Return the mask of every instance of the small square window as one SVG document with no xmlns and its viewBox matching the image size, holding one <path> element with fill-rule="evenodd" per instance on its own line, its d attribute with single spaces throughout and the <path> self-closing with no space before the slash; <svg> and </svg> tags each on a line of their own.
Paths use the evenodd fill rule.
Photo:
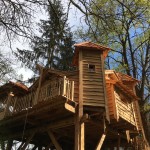
<svg viewBox="0 0 150 150">
<path fill-rule="evenodd" d="M 89 64 L 88 63 L 88 68 L 90 72 L 95 72 L 95 65 Z"/>
</svg>

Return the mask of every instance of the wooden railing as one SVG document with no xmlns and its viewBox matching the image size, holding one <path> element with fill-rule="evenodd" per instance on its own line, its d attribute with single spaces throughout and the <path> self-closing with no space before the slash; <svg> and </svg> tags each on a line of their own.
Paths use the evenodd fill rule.
<svg viewBox="0 0 150 150">
<path fill-rule="evenodd" d="M 21 112 L 21 111 L 29 109 L 27 108 L 32 108 L 33 104 L 32 106 L 32 102 L 35 96 L 35 92 L 32 92 L 24 96 L 20 97 L 13 97 L 9 96 L 7 102 L 5 110 L 5 114 L 3 115 L 8 116 L 10 116 L 15 113 Z"/>
<path fill-rule="evenodd" d="M 64 80 L 60 79 L 57 81 L 52 81 L 47 84 L 41 88 L 39 93 L 38 102 L 40 102 L 45 101 L 49 99 L 50 101 L 50 99 L 60 95 L 62 95 L 63 85 L 63 81 Z"/>
<path fill-rule="evenodd" d="M 64 82 L 63 87 L 63 96 L 67 98 L 67 100 L 72 100 L 73 102 L 74 98 L 74 81 L 69 81 L 69 79 L 67 79 L 64 75 L 63 84 Z"/>
<path fill-rule="evenodd" d="M 24 96 L 19 97 L 13 96 L 15 97 L 9 96 L 8 95 L 7 103 L 4 105 L 6 106 L 3 113 L 4 113 L 5 118 L 6 116 L 10 116 L 14 114 L 33 107 L 35 105 L 44 101 L 50 100 L 55 97 L 60 95 L 66 97 L 67 100 L 73 100 L 74 96 L 74 81 L 69 81 L 65 76 L 64 78 L 60 78 L 60 79 L 56 81 L 52 81 L 48 83 L 44 86 L 43 85 L 37 94 L 37 91 L 39 90 L 30 93 Z M 38 97 L 37 95 L 38 93 Z M 36 100 L 36 104 L 35 102 Z"/>
</svg>

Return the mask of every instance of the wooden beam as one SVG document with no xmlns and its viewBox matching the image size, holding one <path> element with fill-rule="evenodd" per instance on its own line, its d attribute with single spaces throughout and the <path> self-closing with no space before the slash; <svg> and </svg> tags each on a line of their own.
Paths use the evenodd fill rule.
<svg viewBox="0 0 150 150">
<path fill-rule="evenodd" d="M 101 150 L 101 148 L 106 137 L 106 133 L 102 134 L 102 135 L 96 147 L 96 150 Z"/>
<path fill-rule="evenodd" d="M 102 54 L 101 56 L 101 65 L 102 69 L 103 81 L 104 97 L 105 95 L 104 100 L 105 98 L 105 106 L 106 114 L 106 118 L 110 123 L 109 111 L 108 104 L 108 100 L 106 94 L 107 96 L 106 89 L 105 77 L 104 66 L 104 59 Z"/>
<path fill-rule="evenodd" d="M 69 111 L 73 113 L 75 113 L 75 108 L 69 104 L 67 103 L 65 103 L 65 108 Z"/>
<path fill-rule="evenodd" d="M 118 109 L 116 103 L 117 105 L 117 103 L 114 93 L 114 85 L 113 84 L 109 85 L 111 86 L 111 92 L 113 105 L 114 118 L 118 121 L 119 119 Z"/>
<path fill-rule="evenodd" d="M 49 145 L 48 144 L 44 150 L 49 150 L 51 146 L 51 142 Z"/>
<path fill-rule="evenodd" d="M 62 149 L 55 137 L 53 133 L 49 130 L 47 131 L 50 138 L 54 145 L 57 150 L 62 150 Z"/>
<path fill-rule="evenodd" d="M 81 123 L 81 127 L 80 136 L 80 150 L 84 150 L 85 146 L 85 142 L 84 144 L 85 140 L 84 137 L 85 139 L 85 124 L 83 123 Z"/>
<path fill-rule="evenodd" d="M 126 130 L 126 134 L 128 143 L 130 142 L 130 135 L 129 130 Z"/>
<path fill-rule="evenodd" d="M 68 118 L 54 122 L 51 123 L 45 126 L 32 128 L 33 129 L 26 129 L 25 135 L 30 135 L 34 132 L 41 131 L 39 132 L 44 132 L 50 129 L 57 129 L 69 126 L 74 125 L 74 119 L 75 118 L 72 117 Z M 17 132 L 7 135 L 4 137 L 3 138 L 7 140 L 9 138 L 14 138 L 21 137 L 22 135 L 22 130 L 21 132 Z"/>
<path fill-rule="evenodd" d="M 93 124 L 98 127 L 102 127 L 103 125 L 101 121 L 97 121 L 93 120 L 90 118 L 90 120 L 87 120 L 92 124 Z M 110 132 L 115 135 L 118 135 L 118 133 L 115 129 L 110 126 L 107 126 L 107 131 Z M 124 139 L 126 139 L 126 135 L 122 133 L 120 133 L 120 137 Z"/>
<path fill-rule="evenodd" d="M 27 140 L 21 149 L 21 150 L 25 150 L 27 146 L 32 139 L 35 134 L 35 132 L 33 132 L 29 138 Z"/>
<path fill-rule="evenodd" d="M 14 140 L 8 140 L 7 145 L 7 146 L 6 150 L 11 150 L 12 149 L 13 141 Z"/>
<path fill-rule="evenodd" d="M 80 90 L 79 95 L 79 100 L 77 108 L 76 106 L 77 111 L 76 109 L 75 120 L 75 150 L 84 150 L 84 122 L 80 122 L 81 117 L 82 119 L 83 113 L 83 69 L 82 50 L 80 50 L 79 53 L 79 92 Z"/>
<path fill-rule="evenodd" d="M 120 146 L 121 138 L 119 132 L 118 135 L 118 139 L 117 150 L 120 150 Z"/>
<path fill-rule="evenodd" d="M 24 144 L 25 142 L 23 140 L 22 142 L 18 148 L 17 150 L 21 150 L 21 148 Z"/>
<path fill-rule="evenodd" d="M 38 146 L 38 150 L 42 150 L 42 146 Z"/>
<path fill-rule="evenodd" d="M 79 111 L 79 106 L 77 105 L 75 113 L 75 150 L 79 150 L 79 132 L 80 134 L 79 127 L 79 122 L 80 122 L 78 113 Z"/>
<path fill-rule="evenodd" d="M 79 120 L 82 118 L 83 114 L 83 50 L 80 50 L 79 53 L 79 92 L 80 90 L 79 95 L 79 115 L 78 113 L 79 117 Z M 80 123 L 82 122 L 79 121 L 79 148 L 80 150 L 84 150 L 84 141 L 85 143 L 84 138 L 84 122 Z"/>
<path fill-rule="evenodd" d="M 32 150 L 36 150 L 37 146 L 35 145 L 32 149 Z"/>
<path fill-rule="evenodd" d="M 3 150 L 5 150 L 5 142 L 4 141 L 0 141 L 0 148 Z"/>
<path fill-rule="evenodd" d="M 87 114 L 85 114 L 81 117 L 80 122 L 81 123 L 83 123 L 87 121 L 88 118 L 89 120 L 89 115 Z"/>
</svg>

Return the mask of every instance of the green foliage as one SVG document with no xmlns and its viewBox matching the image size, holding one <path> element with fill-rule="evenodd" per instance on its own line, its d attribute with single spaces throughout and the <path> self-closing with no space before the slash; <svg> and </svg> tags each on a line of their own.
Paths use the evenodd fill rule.
<svg viewBox="0 0 150 150">
<path fill-rule="evenodd" d="M 16 73 L 12 67 L 11 64 L 12 66 L 12 64 L 9 59 L 5 58 L 7 57 L 5 56 L 0 52 L 0 85 L 1 85 L 6 82 L 7 82 L 12 79 L 16 79 L 17 77 Z"/>
</svg>

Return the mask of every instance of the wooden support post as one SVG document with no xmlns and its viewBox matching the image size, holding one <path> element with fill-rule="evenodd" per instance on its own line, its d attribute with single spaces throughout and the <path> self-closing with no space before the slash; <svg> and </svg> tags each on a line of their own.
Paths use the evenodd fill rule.
<svg viewBox="0 0 150 150">
<path fill-rule="evenodd" d="M 128 143 L 130 142 L 130 135 L 129 130 L 126 130 L 126 134 Z"/>
<path fill-rule="evenodd" d="M 32 150 L 36 150 L 37 146 L 35 145 L 32 149 Z"/>
<path fill-rule="evenodd" d="M 96 150 L 101 150 L 101 148 L 105 139 L 106 135 L 106 133 L 102 134 L 102 135 L 97 145 Z"/>
<path fill-rule="evenodd" d="M 49 146 L 48 144 L 44 150 L 49 150 L 51 145 L 50 143 Z"/>
<path fill-rule="evenodd" d="M 85 114 L 81 117 L 80 122 L 81 123 L 88 121 L 86 120 L 89 119 L 89 115 L 87 114 Z"/>
<path fill-rule="evenodd" d="M 62 149 L 55 137 L 53 133 L 49 130 L 48 133 L 49 136 L 54 145 L 57 150 L 62 150 Z"/>
<path fill-rule="evenodd" d="M 17 150 L 21 150 L 21 149 L 25 142 L 22 142 L 18 148 Z"/>
<path fill-rule="evenodd" d="M 42 146 L 38 146 L 38 150 L 42 150 Z"/>
<path fill-rule="evenodd" d="M 75 150 L 79 150 L 79 132 L 80 134 L 79 125 L 79 121 L 80 123 L 78 112 L 79 112 L 79 108 L 78 107 L 80 106 L 77 105 L 75 109 L 76 109 L 75 112 Z"/>
<path fill-rule="evenodd" d="M 1 150 L 5 150 L 5 141 L 1 141 L 0 144 L 0 146 Z"/>
<path fill-rule="evenodd" d="M 35 134 L 35 132 L 33 132 L 30 137 L 29 137 L 25 143 L 24 145 L 23 143 L 21 150 L 25 150 L 27 146 L 32 139 Z"/>
<path fill-rule="evenodd" d="M 80 82 L 79 87 L 79 92 L 80 90 L 79 95 L 79 115 L 78 113 L 79 117 L 79 120 L 82 118 L 83 114 L 83 62 L 82 57 L 83 57 L 82 55 L 83 51 L 80 51 L 79 56 L 79 84 Z M 81 122 L 79 121 L 79 150 L 84 150 L 84 122 Z"/>
<path fill-rule="evenodd" d="M 104 94 L 105 98 L 104 96 L 105 100 L 105 104 L 106 116 L 107 119 L 110 123 L 109 111 L 108 104 L 108 100 L 106 94 L 107 96 L 106 91 L 106 86 L 103 86 L 104 92 Z M 104 66 L 104 59 L 102 54 L 101 56 L 101 63 L 102 67 L 103 81 L 103 85 L 106 85 L 105 80 Z"/>
<path fill-rule="evenodd" d="M 80 90 L 79 95 L 79 100 L 77 108 L 76 106 L 75 122 L 75 150 L 84 150 L 84 146 L 85 148 L 84 143 L 84 122 L 82 122 L 80 121 L 83 115 L 83 69 L 82 54 L 82 49 L 79 53 L 79 92 Z"/>
<path fill-rule="evenodd" d="M 118 139 L 117 150 L 120 150 L 120 143 L 121 137 L 120 139 L 120 134 L 118 132 Z"/>
<path fill-rule="evenodd" d="M 83 123 L 85 122 L 81 123 L 81 127 L 80 136 L 80 150 L 84 150 L 84 140 L 85 132 L 84 134 L 85 129 L 84 131 L 85 127 L 85 124 Z"/>
<path fill-rule="evenodd" d="M 8 140 L 7 145 L 7 146 L 6 150 L 11 150 L 12 149 L 13 141 L 14 140 Z"/>
</svg>

